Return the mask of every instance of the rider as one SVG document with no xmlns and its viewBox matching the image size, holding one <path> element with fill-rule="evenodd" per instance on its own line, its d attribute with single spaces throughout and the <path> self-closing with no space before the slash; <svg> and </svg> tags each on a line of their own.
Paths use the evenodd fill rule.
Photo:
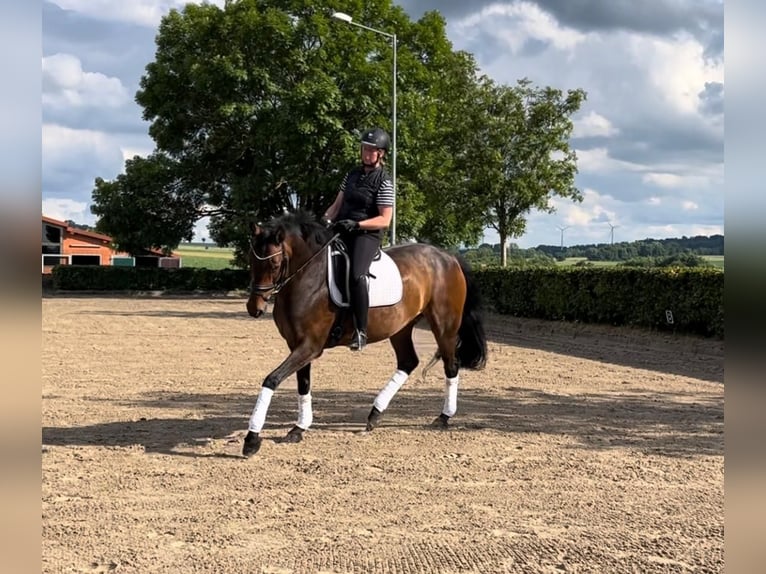
<svg viewBox="0 0 766 574">
<path fill-rule="evenodd" d="M 389 148 L 390 138 L 382 128 L 374 128 L 364 132 L 361 138 L 361 164 L 346 174 L 340 186 L 336 199 L 323 216 L 332 223 L 333 231 L 339 233 L 349 252 L 351 261 L 351 286 L 350 301 L 354 319 L 355 330 L 350 347 L 353 350 L 361 350 L 366 346 L 369 302 L 368 279 L 370 265 L 381 243 L 381 231 L 389 227 L 393 215 L 394 190 L 391 178 L 383 166 L 383 160 Z"/>
</svg>

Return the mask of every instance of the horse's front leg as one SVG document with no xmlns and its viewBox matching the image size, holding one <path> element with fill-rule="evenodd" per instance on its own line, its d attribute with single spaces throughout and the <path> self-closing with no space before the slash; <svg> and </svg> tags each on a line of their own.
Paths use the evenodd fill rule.
<svg viewBox="0 0 766 574">
<path fill-rule="evenodd" d="M 299 346 L 292 350 L 286 359 L 264 379 L 258 398 L 249 422 L 248 431 L 244 441 L 242 454 L 247 457 L 256 454 L 260 448 L 263 440 L 260 435 L 273 394 L 281 382 L 286 378 L 307 365 L 320 354 L 305 346 Z"/>
<path fill-rule="evenodd" d="M 313 421 L 313 416 L 311 390 L 311 381 L 310 377 L 311 369 L 311 362 L 298 370 L 296 374 L 298 391 L 298 418 L 296 423 L 288 433 L 286 437 L 286 442 L 296 443 L 302 440 L 304 431 L 308 430 Z"/>
</svg>

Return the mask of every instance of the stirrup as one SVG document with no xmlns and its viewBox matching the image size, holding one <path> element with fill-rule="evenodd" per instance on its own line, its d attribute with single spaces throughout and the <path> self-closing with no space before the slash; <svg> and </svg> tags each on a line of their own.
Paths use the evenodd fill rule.
<svg viewBox="0 0 766 574">
<path fill-rule="evenodd" d="M 365 331 L 359 330 L 355 330 L 355 331 L 352 337 L 352 340 L 349 346 L 351 350 L 361 351 L 366 345 L 367 341 L 367 336 Z"/>
</svg>

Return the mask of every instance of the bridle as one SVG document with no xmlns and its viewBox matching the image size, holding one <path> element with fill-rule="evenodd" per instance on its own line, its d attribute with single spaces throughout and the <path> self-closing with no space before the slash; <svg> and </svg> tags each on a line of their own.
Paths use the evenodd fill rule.
<svg viewBox="0 0 766 574">
<path fill-rule="evenodd" d="M 324 251 L 339 235 L 336 233 L 327 241 L 314 253 L 296 270 L 288 274 L 289 268 L 289 257 L 285 255 L 284 242 L 279 243 L 279 251 L 266 256 L 259 256 L 256 251 L 251 236 L 249 239 L 250 249 L 253 256 L 259 261 L 268 261 L 279 255 L 283 255 L 277 275 L 277 279 L 270 284 L 258 285 L 251 285 L 250 291 L 260 295 L 267 303 L 273 296 L 277 295 L 282 288 L 308 265 L 311 261 Z"/>
</svg>

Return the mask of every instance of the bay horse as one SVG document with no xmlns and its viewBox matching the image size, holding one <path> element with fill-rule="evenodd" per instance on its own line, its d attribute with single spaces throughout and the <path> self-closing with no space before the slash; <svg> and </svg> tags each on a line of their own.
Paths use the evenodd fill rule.
<svg viewBox="0 0 766 574">
<path fill-rule="evenodd" d="M 353 331 L 351 312 L 343 321 L 340 336 L 330 336 L 340 308 L 331 300 L 328 282 L 328 246 L 337 237 L 309 212 L 300 211 L 279 216 L 265 224 L 251 226 L 249 257 L 251 283 L 246 309 L 254 319 L 263 316 L 268 300 L 274 299 L 272 315 L 279 332 L 289 347 L 289 356 L 264 379 L 251 417 L 242 452 L 245 457 L 253 456 L 260 448 L 263 439 L 260 435 L 274 391 L 284 379 L 296 372 L 298 392 L 298 419 L 287 435 L 286 442 L 299 442 L 313 420 L 311 400 L 311 364 L 327 348 L 350 343 Z M 419 363 L 412 337 L 414 327 L 421 318 L 425 317 L 436 340 L 437 351 L 428 367 L 441 358 L 445 376 L 443 409 L 431 425 L 445 428 L 457 409 L 458 372 L 461 367 L 476 370 L 484 368 L 487 357 L 486 337 L 479 310 L 479 292 L 466 263 L 445 251 L 427 244 L 403 244 L 384 249 L 398 267 L 402 281 L 402 296 L 398 303 L 369 309 L 368 344 L 389 339 L 396 355 L 396 370 L 376 398 L 367 419 L 366 431 L 374 430 L 393 397 Z"/>
</svg>

